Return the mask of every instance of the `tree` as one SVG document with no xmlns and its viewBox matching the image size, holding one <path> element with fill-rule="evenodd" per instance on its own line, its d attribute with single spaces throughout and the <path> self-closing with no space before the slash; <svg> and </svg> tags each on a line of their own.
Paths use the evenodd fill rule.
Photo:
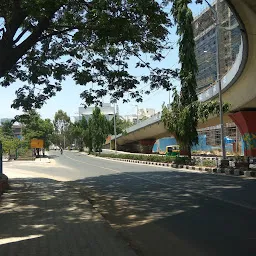
<svg viewBox="0 0 256 256">
<path fill-rule="evenodd" d="M 54 125 L 55 131 L 59 133 L 63 133 L 66 130 L 70 123 L 70 118 L 67 114 L 67 113 L 62 110 L 58 110 L 55 114 L 53 123 Z"/>
<path fill-rule="evenodd" d="M 0 132 L 0 142 L 2 142 L 3 152 L 7 154 L 12 150 L 16 150 L 18 147 L 20 143 L 19 139 L 18 138 L 14 138 L 12 134 L 12 136 L 8 135 L 5 134 L 7 133 L 4 133 L 2 128 L 4 127 L 1 127 Z"/>
<path fill-rule="evenodd" d="M 1 124 L 1 129 L 3 136 L 12 137 L 14 136 L 14 133 L 12 128 L 13 126 L 13 122 L 9 121 L 6 121 Z"/>
<path fill-rule="evenodd" d="M 214 116 L 219 115 L 219 102 L 217 101 L 200 102 L 198 101 L 191 103 L 191 105 L 184 106 L 181 102 L 180 97 L 175 91 L 173 101 L 169 107 L 163 105 L 162 114 L 161 118 L 165 126 L 168 130 L 175 138 L 179 145 L 183 148 L 188 148 L 189 144 L 189 151 L 186 152 L 190 158 L 191 156 L 191 151 L 190 149 L 192 145 L 197 143 L 195 139 L 191 144 L 191 130 L 190 132 L 191 127 L 189 122 L 191 117 L 190 118 L 191 112 L 191 107 L 195 112 L 195 116 L 198 118 L 197 121 L 199 120 L 204 122 L 208 119 L 210 115 Z M 229 104 L 225 103 L 223 105 L 223 113 L 228 112 L 229 108 Z"/>
<path fill-rule="evenodd" d="M 86 140 L 86 135 L 88 128 L 88 126 L 86 118 L 83 115 L 82 119 L 76 122 L 71 124 L 69 127 L 70 128 L 68 131 L 69 135 L 67 136 L 70 137 L 71 141 L 74 141 L 74 139 L 79 146 L 79 150 L 82 151 L 83 151 L 85 142 Z"/>
<path fill-rule="evenodd" d="M 67 113 L 62 110 L 58 110 L 55 114 L 53 122 L 55 131 L 54 135 L 55 139 L 55 143 L 59 146 L 63 145 L 65 148 L 66 141 L 65 143 L 65 138 L 67 135 L 67 131 L 70 124 L 70 118 L 67 114 Z"/>
<path fill-rule="evenodd" d="M 88 149 L 89 153 L 88 151 L 89 155 L 93 150 L 93 128 L 94 130 L 93 125 L 93 123 L 92 118 L 89 118 L 88 123 L 88 127 L 85 133 L 85 145 Z"/>
<path fill-rule="evenodd" d="M 44 147 L 48 149 L 51 143 L 52 135 L 54 131 L 54 127 L 50 119 L 42 119 L 38 113 L 34 110 L 30 110 L 30 111 L 16 118 L 20 123 L 24 124 L 24 126 L 22 130 L 22 134 L 29 143 L 31 139 L 43 139 L 44 141 Z"/>
<path fill-rule="evenodd" d="M 174 91 L 174 101 L 172 104 L 172 111 L 176 118 L 172 121 L 176 120 L 177 122 L 172 128 L 178 128 L 175 135 L 177 138 L 183 151 L 191 158 L 191 148 L 194 143 L 198 143 L 198 135 L 197 131 L 198 119 L 198 113 L 196 107 L 192 103 L 198 101 L 196 90 L 197 85 L 196 80 L 196 75 L 198 68 L 195 53 L 195 46 L 192 22 L 193 22 L 193 14 L 188 5 L 192 0 L 174 0 L 172 10 L 174 20 L 177 25 L 177 33 L 179 36 L 178 45 L 179 43 L 179 60 L 181 67 L 179 75 L 181 86 L 180 94 Z"/>
<path fill-rule="evenodd" d="M 126 129 L 132 126 L 133 124 L 132 122 L 125 120 L 121 118 L 117 115 L 116 116 L 116 133 L 119 134 L 123 133 L 125 130 Z M 114 118 L 109 121 L 109 133 L 113 135 L 114 133 Z"/>
<path fill-rule="evenodd" d="M 195 46 L 192 23 L 193 19 L 192 11 L 189 9 L 188 5 L 192 0 L 173 0 L 172 12 L 174 20 L 177 25 L 177 33 L 179 36 L 178 45 L 179 43 L 179 61 L 181 65 L 179 76 L 181 84 L 181 88 L 179 93 L 174 89 L 174 96 L 170 108 L 163 106 L 162 119 L 166 128 L 172 133 L 181 147 L 181 150 L 191 158 L 191 146 L 198 143 L 198 137 L 197 128 L 199 119 L 207 119 L 210 114 L 219 114 L 219 102 L 213 102 L 199 103 L 196 91 L 197 84 L 196 81 L 196 76 L 198 69 L 195 54 Z M 223 105 L 223 110 L 227 111 L 229 107 L 228 103 Z M 199 0 L 198 3 L 203 2 Z"/>
<path fill-rule="evenodd" d="M 104 144 L 109 133 L 109 124 L 105 116 L 101 113 L 100 108 L 96 107 L 95 108 L 91 117 L 89 120 L 89 131 L 87 136 L 91 138 L 91 145 L 90 145 L 95 152 L 99 151 L 99 153 L 102 149 L 103 145 Z"/>
<path fill-rule="evenodd" d="M 16 92 L 16 98 L 12 105 L 13 109 L 21 107 L 26 111 L 41 107 L 45 101 L 61 90 L 61 83 L 67 76 L 71 76 L 78 85 L 86 85 L 92 82 L 97 85 L 94 89 L 87 89 L 80 94 L 86 105 L 100 102 L 100 98 L 108 94 L 112 100 L 123 98 L 124 102 L 128 101 L 129 96 L 139 102 L 142 101 L 142 91 L 137 88 L 140 82 L 148 83 L 151 89 L 145 92 L 150 93 L 153 89 L 160 88 L 170 89 L 172 85 L 171 79 L 177 76 L 177 70 L 172 70 L 168 68 L 152 68 L 148 62 L 143 60 L 143 54 L 148 54 L 155 62 L 163 59 L 163 51 L 172 48 L 168 41 L 169 30 L 167 29 L 171 26 L 170 13 L 162 6 L 161 1 L 153 0 L 93 0 L 89 1 L 83 0 L 36 0 L 32 1 L 22 0 L 6 0 L 0 2 L 0 17 L 1 21 L 0 30 L 0 84 L 5 87 L 18 80 L 25 83 Z M 129 72 L 132 64 L 137 68 L 146 68 L 150 72 L 139 78 Z"/>
</svg>

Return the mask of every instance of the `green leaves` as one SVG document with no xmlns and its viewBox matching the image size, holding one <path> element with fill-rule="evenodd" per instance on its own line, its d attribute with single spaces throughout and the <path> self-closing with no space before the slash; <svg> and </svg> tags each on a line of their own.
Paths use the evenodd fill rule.
<svg viewBox="0 0 256 256">
<path fill-rule="evenodd" d="M 54 131 L 54 127 L 50 119 L 42 119 L 38 113 L 34 110 L 29 111 L 23 115 L 16 117 L 16 121 L 17 121 L 23 124 L 24 126 L 22 130 L 22 134 L 25 138 L 26 141 L 30 142 L 30 140 L 34 138 L 39 139 L 43 139 L 44 141 L 45 148 L 48 148 L 51 142 L 52 136 Z"/>
<path fill-rule="evenodd" d="M 2 143 L 3 147 L 3 151 L 4 153 L 8 153 L 10 150 L 14 150 L 19 146 L 20 142 L 21 141 L 17 138 L 15 138 L 12 129 L 12 122 L 7 121 L 3 123 L 2 124 L 0 127 L 0 140 Z"/>
<path fill-rule="evenodd" d="M 7 121 L 6 121 L 2 123 L 1 126 L 1 131 L 3 136 L 8 137 L 13 137 L 14 135 L 12 128 L 13 124 L 13 122 Z"/>
<path fill-rule="evenodd" d="M 152 88 L 159 88 L 170 89 L 172 77 L 177 75 L 169 70 L 153 70 L 147 65 L 141 64 L 139 69 L 146 69 L 147 74 L 141 79 L 130 72 L 136 65 L 134 59 L 141 61 L 144 53 L 153 62 L 163 60 L 162 52 L 167 49 L 168 33 L 168 28 L 172 25 L 170 19 L 170 13 L 163 8 L 162 1 L 134 0 L 93 0 L 89 2 L 82 0 L 58 0 L 54 1 L 46 0 L 29 1 L 25 0 L 17 1 L 10 0 L 7 5 L 3 0 L 0 4 L 0 17 L 4 21 L 0 29 L 0 84 L 7 87 L 17 80 L 22 82 L 16 93 L 16 99 L 11 107 L 16 108 L 22 107 L 26 111 L 33 108 L 41 108 L 45 101 L 61 90 L 61 85 L 67 76 L 72 77 L 76 83 L 85 86 L 91 83 L 95 83 L 94 90 L 85 89 L 81 96 L 86 105 L 99 103 L 100 99 L 108 93 L 112 101 L 122 98 L 125 103 L 131 98 L 141 102 L 143 92 L 138 89 L 141 82 L 147 83 Z"/>
<path fill-rule="evenodd" d="M 55 114 L 53 124 L 54 124 L 55 132 L 60 134 L 65 133 L 65 132 L 70 124 L 70 118 L 67 114 L 67 113 L 62 110 L 58 110 Z"/>
<path fill-rule="evenodd" d="M 125 132 L 125 130 L 133 125 L 133 123 L 129 121 L 124 120 L 117 115 L 116 116 L 116 134 L 120 134 Z M 109 121 L 109 134 L 114 135 L 114 117 L 113 119 Z"/>
<path fill-rule="evenodd" d="M 104 143 L 105 143 L 106 139 L 109 134 L 109 123 L 104 115 L 101 113 L 100 108 L 96 107 L 95 108 L 92 115 L 92 116 L 89 120 L 89 133 L 88 135 L 91 140 L 91 145 L 95 152 L 96 151 L 101 150 Z"/>
<path fill-rule="evenodd" d="M 198 142 L 198 137 L 196 129 L 197 127 L 193 125 L 199 121 L 197 120 L 205 121 L 211 116 L 219 115 L 219 102 L 217 101 L 200 102 L 196 101 L 191 103 L 190 105 L 184 106 L 181 103 L 179 95 L 178 96 L 177 91 L 174 95 L 174 99 L 172 103 L 170 108 L 167 108 L 164 104 L 162 107 L 162 120 L 165 126 L 174 136 L 181 147 L 186 148 L 190 147 Z M 224 102 L 223 107 L 223 111 L 224 113 L 228 112 L 230 105 Z"/>
</svg>

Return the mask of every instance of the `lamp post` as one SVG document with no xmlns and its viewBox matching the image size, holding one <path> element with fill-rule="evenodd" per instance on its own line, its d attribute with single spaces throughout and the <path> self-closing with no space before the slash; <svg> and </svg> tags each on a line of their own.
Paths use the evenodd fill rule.
<svg viewBox="0 0 256 256">
<path fill-rule="evenodd" d="M 139 116 L 138 111 L 139 113 L 138 106 L 139 105 L 135 105 L 137 109 L 137 115 L 136 113 L 137 117 L 137 125 L 139 122 Z"/>
<path fill-rule="evenodd" d="M 116 105 L 114 102 L 114 130 L 115 144 L 115 154 L 117 154 L 117 146 L 116 131 Z"/>
<path fill-rule="evenodd" d="M 220 35 L 220 25 L 218 12 L 219 0 L 216 1 L 216 11 L 214 8 L 208 1 L 209 0 L 205 0 L 212 12 L 213 13 L 216 24 L 216 30 L 215 34 L 216 40 L 216 58 L 217 76 L 217 80 L 219 92 L 219 102 L 220 122 L 221 142 L 222 154 L 222 158 L 225 159 L 226 157 L 226 153 L 224 135 L 224 128 L 223 113 L 223 109 L 222 96 L 221 87 L 220 68 L 220 41 L 219 43 Z"/>
</svg>

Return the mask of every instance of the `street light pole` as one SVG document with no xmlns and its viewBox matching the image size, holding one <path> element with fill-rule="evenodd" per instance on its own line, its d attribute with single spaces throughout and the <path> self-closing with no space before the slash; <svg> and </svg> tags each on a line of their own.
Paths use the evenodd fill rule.
<svg viewBox="0 0 256 256">
<path fill-rule="evenodd" d="M 220 67 L 220 25 L 218 12 L 219 0 L 216 1 L 216 11 L 213 7 L 208 1 L 209 0 L 205 0 L 209 7 L 213 13 L 215 18 L 216 26 L 216 30 L 215 34 L 216 38 L 216 58 L 217 76 L 217 80 L 219 92 L 219 102 L 220 122 L 220 126 L 221 138 L 222 158 L 225 159 L 226 157 L 226 153 L 224 135 L 224 130 L 223 111 L 223 106 L 222 97 L 221 86 Z"/>
<path fill-rule="evenodd" d="M 137 109 L 137 125 L 139 121 L 138 110 L 138 105 L 135 105 Z"/>
<path fill-rule="evenodd" d="M 115 154 L 117 154 L 117 147 L 116 132 L 116 104 L 114 104 L 114 129 L 115 143 Z"/>
</svg>

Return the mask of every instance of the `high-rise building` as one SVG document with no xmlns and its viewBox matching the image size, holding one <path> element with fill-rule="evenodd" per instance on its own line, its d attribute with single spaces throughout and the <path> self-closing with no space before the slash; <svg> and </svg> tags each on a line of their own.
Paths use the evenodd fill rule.
<svg viewBox="0 0 256 256">
<path fill-rule="evenodd" d="M 114 106 L 111 105 L 111 103 L 103 103 L 101 107 L 99 107 L 101 111 L 101 113 L 108 119 L 106 120 L 111 120 L 114 116 L 115 111 Z M 92 114 L 95 108 L 96 107 L 89 107 L 85 108 L 80 106 L 78 111 L 79 117 L 75 119 L 77 120 L 81 120 L 83 116 L 84 117 L 85 117 L 87 121 L 88 121 Z"/>
<path fill-rule="evenodd" d="M 137 109 L 137 113 L 136 114 L 124 115 L 123 118 L 124 120 L 132 122 L 133 124 L 137 124 L 136 123 L 144 120 L 151 117 L 152 116 L 156 114 L 156 113 L 155 109 L 149 108 L 140 108 L 142 109 Z"/>
<path fill-rule="evenodd" d="M 197 91 L 200 92 L 213 84 L 217 79 L 216 56 L 217 45 L 216 42 L 216 33 L 215 18 L 213 12 L 210 8 L 206 8 L 201 14 L 194 18 L 193 27 L 194 25 L 194 37 L 196 46 L 195 49 L 198 67 L 197 82 Z M 235 16 L 227 4 L 225 0 L 214 0 L 212 5 L 218 13 L 220 25 L 221 26 L 220 31 L 220 77 L 224 76 L 232 66 L 239 51 L 239 47 L 241 43 L 241 33 Z"/>
</svg>

